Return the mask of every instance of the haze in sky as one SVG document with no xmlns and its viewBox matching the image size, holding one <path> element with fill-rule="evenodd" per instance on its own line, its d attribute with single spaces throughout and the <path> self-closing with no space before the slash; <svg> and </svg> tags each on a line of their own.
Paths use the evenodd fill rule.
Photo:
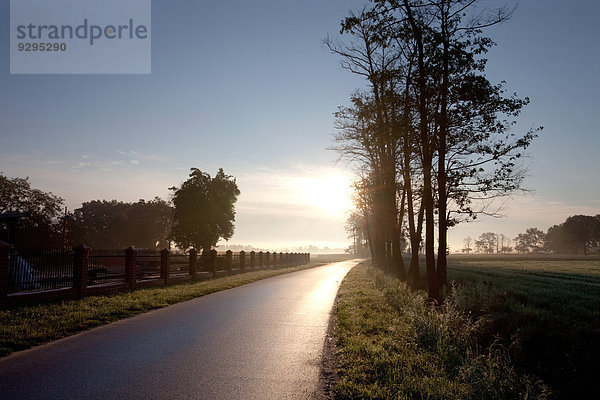
<svg viewBox="0 0 600 400">
<path fill-rule="evenodd" d="M 152 1 L 152 71 L 150 75 L 9 75 L 9 0 L 2 0 L 0 7 L 0 31 L 4 39 L 0 43 L 0 171 L 10 177 L 29 177 L 33 186 L 65 198 L 70 210 L 96 198 L 129 201 L 169 196 L 168 188 L 184 182 L 192 166 L 214 175 L 219 168 L 236 177 L 241 192 L 236 209 L 236 231 L 230 242 L 272 248 L 308 245 L 346 247 L 349 243 L 344 228 L 353 169 L 336 161 L 338 155 L 328 150 L 334 131 L 334 113 L 339 105 L 347 105 L 352 92 L 365 86 L 365 82 L 339 67 L 339 60 L 322 46 L 325 35 L 338 36 L 340 23 L 350 9 L 359 10 L 365 1 L 236 1 L 220 2 L 172 0 Z M 487 32 L 499 44 L 489 52 L 488 75 L 493 83 L 506 79 L 508 89 L 531 99 L 516 128 L 521 131 L 542 124 L 545 129 L 529 150 L 530 173 L 525 185 L 535 192 L 517 196 L 503 207 L 504 219 L 480 218 L 478 222 L 460 225 L 448 233 L 452 252 L 462 248 L 462 238 L 490 231 L 513 237 L 532 225 L 544 230 L 574 214 L 600 214 L 599 164 L 596 160 L 600 141 L 596 118 L 600 85 L 600 29 L 595 21 L 600 12 L 600 4 L 593 1 L 523 0 L 510 21 Z"/>
</svg>

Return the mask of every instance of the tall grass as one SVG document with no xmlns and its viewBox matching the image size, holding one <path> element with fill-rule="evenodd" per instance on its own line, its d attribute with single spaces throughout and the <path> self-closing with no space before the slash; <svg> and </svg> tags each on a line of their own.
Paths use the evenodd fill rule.
<svg viewBox="0 0 600 400">
<path fill-rule="evenodd" d="M 501 342 L 482 347 L 477 339 L 482 324 L 460 310 L 456 295 L 452 294 L 444 304 L 439 307 L 428 305 L 424 292 L 414 292 L 401 283 L 361 264 L 350 272 L 342 284 L 336 308 L 337 328 L 336 334 L 341 371 L 341 376 L 336 388 L 337 398 L 406 399 L 544 399 L 550 395 L 547 387 L 538 379 L 518 372 L 513 366 L 508 349 Z"/>
</svg>

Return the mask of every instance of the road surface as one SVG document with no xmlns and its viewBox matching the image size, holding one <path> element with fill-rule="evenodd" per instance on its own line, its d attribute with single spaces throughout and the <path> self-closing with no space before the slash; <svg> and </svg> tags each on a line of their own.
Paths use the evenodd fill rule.
<svg viewBox="0 0 600 400">
<path fill-rule="evenodd" d="M 0 359 L 0 399 L 310 399 L 317 389 L 321 355 L 332 305 L 340 283 L 345 275 L 358 261 L 346 261 L 279 276 L 213 294 L 127 319 L 42 346 Z"/>
</svg>

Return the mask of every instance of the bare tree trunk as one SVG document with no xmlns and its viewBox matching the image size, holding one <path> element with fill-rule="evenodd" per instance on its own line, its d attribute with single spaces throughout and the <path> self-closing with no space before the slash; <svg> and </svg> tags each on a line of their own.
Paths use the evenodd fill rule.
<svg viewBox="0 0 600 400">
<path fill-rule="evenodd" d="M 446 270 L 447 264 L 447 225 L 448 221 L 447 210 L 447 182 L 446 159 L 447 145 L 448 123 L 447 104 L 448 100 L 449 58 L 449 49 L 447 25 L 447 13 L 445 0 L 441 0 L 441 25 L 443 45 L 443 52 L 442 56 L 443 64 L 443 69 L 441 89 L 440 122 L 438 149 L 438 200 L 439 205 L 438 246 L 437 282 L 440 289 L 447 283 L 447 274 Z"/>
<path fill-rule="evenodd" d="M 403 194 L 401 198 L 401 208 L 396 219 L 397 220 L 394 228 L 393 249 L 393 253 L 395 270 L 394 272 L 399 279 L 406 282 L 406 271 L 403 258 L 402 249 L 402 233 L 401 229 L 403 220 L 405 198 L 406 196 L 406 189 L 404 189 Z"/>
<path fill-rule="evenodd" d="M 429 298 L 435 301 L 439 301 L 439 290 L 437 282 L 434 247 L 434 208 L 432 188 L 432 154 L 428 130 L 428 114 L 426 100 L 426 74 L 424 62 L 425 59 L 422 32 L 415 19 L 410 5 L 408 4 L 408 0 L 404 0 L 404 4 L 411 27 L 413 31 L 417 46 L 418 58 L 418 94 L 419 102 L 418 109 L 420 120 L 420 132 L 422 156 L 423 178 L 423 206 L 425 210 L 425 231 L 426 237 L 425 244 L 426 266 Z"/>
<path fill-rule="evenodd" d="M 403 144 L 402 148 L 403 154 L 403 164 L 402 169 L 403 171 L 404 185 L 406 193 L 406 202 L 411 250 L 411 259 L 408 274 L 408 282 L 411 287 L 416 288 L 420 280 L 419 259 L 419 247 L 421 239 L 422 211 L 420 214 L 420 223 L 418 233 L 415 224 L 414 195 L 412 185 L 412 172 L 411 167 L 412 145 L 412 140 L 410 134 L 410 92 L 412 64 L 410 64 L 406 80 L 402 131 L 403 129 Z"/>
</svg>

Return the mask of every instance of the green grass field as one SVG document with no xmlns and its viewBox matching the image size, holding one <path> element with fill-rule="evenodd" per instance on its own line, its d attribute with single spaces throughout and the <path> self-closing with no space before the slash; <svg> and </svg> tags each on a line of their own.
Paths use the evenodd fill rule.
<svg viewBox="0 0 600 400">
<path fill-rule="evenodd" d="M 446 293 L 446 304 L 438 307 L 427 307 L 424 291 L 411 291 L 397 281 L 363 267 L 354 268 L 341 285 L 337 306 L 340 378 L 336 391 L 338 398 L 375 398 L 502 399 L 525 398 L 581 399 L 596 398 L 600 392 L 600 266 L 600 256 L 576 257 L 571 256 L 453 255 L 449 259 L 448 278 L 454 282 Z"/>
<path fill-rule="evenodd" d="M 350 271 L 342 283 L 337 299 L 335 313 L 337 321 L 335 333 L 337 348 L 339 379 L 335 386 L 336 398 L 341 399 L 507 399 L 547 399 L 548 392 L 545 385 L 536 378 L 517 371 L 512 364 L 506 347 L 502 345 L 480 346 L 477 340 L 478 324 L 462 311 L 451 301 L 440 307 L 428 305 L 425 292 L 415 291 L 363 263 Z"/>
<path fill-rule="evenodd" d="M 595 398 L 600 391 L 600 382 L 597 378 L 600 374 L 600 256 L 581 257 L 565 256 L 527 256 L 500 255 L 496 256 L 449 256 L 448 278 L 457 282 L 456 297 L 461 308 L 484 321 L 480 334 L 480 340 L 485 343 L 497 339 L 509 347 L 512 360 L 518 368 L 541 377 L 553 390 L 555 398 L 563 399 L 580 398 Z"/>
</svg>

